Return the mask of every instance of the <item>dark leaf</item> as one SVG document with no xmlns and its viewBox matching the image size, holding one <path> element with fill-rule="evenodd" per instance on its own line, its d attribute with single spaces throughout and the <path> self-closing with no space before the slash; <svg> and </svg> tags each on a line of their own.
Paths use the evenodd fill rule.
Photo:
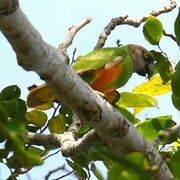
<svg viewBox="0 0 180 180">
<path fill-rule="evenodd" d="M 179 110 L 180 110 L 180 61 L 179 61 L 175 68 L 175 71 L 173 75 L 172 76 L 171 85 L 173 94 L 172 95 L 172 100 L 175 107 Z"/>
<path fill-rule="evenodd" d="M 174 29 L 177 41 L 180 47 L 180 9 L 179 7 L 179 11 L 176 19 L 174 25 Z"/>
<path fill-rule="evenodd" d="M 15 98 L 19 98 L 21 93 L 21 92 L 18 86 L 14 85 L 10 86 L 9 86 L 3 89 L 0 94 L 0 101 L 5 100 L 10 100 Z"/>
<path fill-rule="evenodd" d="M 153 51 L 150 52 L 152 53 L 154 57 L 156 62 L 155 65 L 155 69 L 157 69 L 160 75 L 164 85 L 165 84 L 171 79 L 172 72 L 173 74 L 172 66 L 169 60 L 164 56 L 160 53 L 153 50 Z"/>
</svg>

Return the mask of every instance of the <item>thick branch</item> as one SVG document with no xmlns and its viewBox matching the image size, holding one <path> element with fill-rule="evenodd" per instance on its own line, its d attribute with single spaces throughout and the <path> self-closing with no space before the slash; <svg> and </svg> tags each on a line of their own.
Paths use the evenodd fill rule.
<svg viewBox="0 0 180 180">
<path fill-rule="evenodd" d="M 136 27 L 136 28 L 140 26 L 140 24 L 144 22 L 151 16 L 158 16 L 163 13 L 166 13 L 176 8 L 177 4 L 175 0 L 170 0 L 170 4 L 162 9 L 161 10 L 153 11 L 147 15 L 142 17 L 138 19 L 132 20 L 133 19 L 128 19 L 127 20 L 128 16 L 122 16 L 115 18 L 113 18 L 109 24 L 105 27 L 103 31 L 100 35 L 97 43 L 94 49 L 99 49 L 103 47 L 104 46 L 108 36 L 110 35 L 112 30 L 113 30 L 119 25 L 128 25 Z"/>
<path fill-rule="evenodd" d="M 130 122 L 118 111 L 114 107 L 101 97 L 86 84 L 72 69 L 66 62 L 66 57 L 59 51 L 44 42 L 38 32 L 34 29 L 20 9 L 17 9 L 14 13 L 8 16 L 0 16 L 0 28 L 2 32 L 6 37 L 16 52 L 19 64 L 26 70 L 32 70 L 39 74 L 41 78 L 45 80 L 48 85 L 54 92 L 59 101 L 73 109 L 83 123 L 87 123 L 94 127 L 102 142 L 105 143 L 118 152 L 126 152 L 137 151 L 146 155 L 151 165 L 157 165 L 159 168 L 154 177 L 159 180 L 164 180 L 172 178 L 173 176 L 166 164 L 162 160 L 152 143 L 147 142 L 136 130 Z M 50 137 L 55 136 L 56 141 L 52 141 L 57 145 L 60 143 L 63 149 L 69 148 L 71 152 L 74 137 L 73 132 L 69 131 L 62 135 L 50 135 Z M 28 134 L 30 140 L 39 138 L 35 138 L 36 134 Z M 5 1 L 0 0 L 0 4 Z M 42 134 L 40 139 L 44 139 Z M 11 1 L 13 0 L 6 0 Z"/>
</svg>

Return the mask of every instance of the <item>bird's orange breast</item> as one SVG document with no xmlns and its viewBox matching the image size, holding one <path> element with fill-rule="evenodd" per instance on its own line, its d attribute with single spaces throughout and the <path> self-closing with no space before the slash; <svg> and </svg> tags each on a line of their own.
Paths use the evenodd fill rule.
<svg viewBox="0 0 180 180">
<path fill-rule="evenodd" d="M 117 88 L 114 86 L 109 86 L 114 82 L 115 82 L 123 70 L 122 65 L 118 65 L 113 67 L 112 68 L 106 69 L 105 68 L 94 71 L 93 74 L 96 78 L 96 80 L 91 86 L 92 88 L 101 92 L 105 94 L 106 94 L 115 90 Z"/>
</svg>

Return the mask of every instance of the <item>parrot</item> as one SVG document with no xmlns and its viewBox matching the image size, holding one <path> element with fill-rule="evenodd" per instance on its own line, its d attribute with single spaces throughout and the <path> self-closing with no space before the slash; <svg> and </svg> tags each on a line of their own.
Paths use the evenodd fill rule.
<svg viewBox="0 0 180 180">
<path fill-rule="evenodd" d="M 142 76 L 146 76 L 148 78 L 152 77 L 153 70 L 154 58 L 152 54 L 148 50 L 141 46 L 134 44 L 129 44 L 119 47 L 110 47 L 98 49 L 89 53 L 84 56 L 79 56 L 73 64 L 72 62 L 72 67 L 75 72 L 80 75 L 81 78 L 91 86 L 91 88 L 102 94 L 104 98 L 108 101 L 113 104 L 118 101 L 119 97 L 119 93 L 115 90 L 125 85 L 130 78 L 134 72 Z M 29 93 L 27 97 L 27 106 L 31 108 L 41 105 L 45 104 L 46 102 L 55 101 L 56 97 L 55 96 L 50 88 L 48 88 L 47 84 L 43 84 L 32 89 Z"/>
</svg>

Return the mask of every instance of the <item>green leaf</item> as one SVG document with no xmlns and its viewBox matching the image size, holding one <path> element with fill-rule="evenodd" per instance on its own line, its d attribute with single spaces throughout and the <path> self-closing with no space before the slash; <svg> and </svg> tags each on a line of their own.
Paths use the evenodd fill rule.
<svg viewBox="0 0 180 180">
<path fill-rule="evenodd" d="M 178 179 L 180 179 L 179 163 L 180 161 L 180 151 L 179 151 L 174 154 L 169 162 L 170 162 L 171 169 L 174 176 Z"/>
<path fill-rule="evenodd" d="M 9 86 L 3 89 L 0 94 L 0 101 L 4 100 L 8 100 L 16 98 L 19 98 L 21 93 L 21 92 L 18 86 L 14 85 L 10 86 Z"/>
<path fill-rule="evenodd" d="M 41 149 L 33 146 L 31 146 L 27 148 L 26 152 L 29 152 L 35 155 L 37 155 L 41 156 L 44 151 L 44 150 Z"/>
<path fill-rule="evenodd" d="M 34 124 L 35 126 L 40 128 L 40 127 L 44 126 L 47 121 L 47 117 L 46 113 L 45 113 L 41 111 L 33 110 L 31 111 L 26 113 L 26 118 L 29 123 L 30 124 Z"/>
<path fill-rule="evenodd" d="M 104 179 L 101 173 L 96 167 L 94 163 L 91 163 L 91 169 L 94 174 L 98 180 L 104 180 Z"/>
<path fill-rule="evenodd" d="M 175 70 L 176 70 L 172 76 L 171 85 L 173 94 L 172 95 L 172 101 L 175 107 L 179 110 L 180 110 L 180 61 L 179 61 L 175 68 Z"/>
<path fill-rule="evenodd" d="M 52 133 L 57 133 L 61 134 L 65 132 L 66 128 L 65 121 L 66 123 L 66 120 L 64 116 L 60 114 L 61 115 L 56 116 L 50 120 L 48 127 L 49 131 Z"/>
<path fill-rule="evenodd" d="M 149 95 L 145 93 L 135 93 L 127 92 L 123 92 L 120 94 L 120 98 L 118 102 L 117 103 L 118 106 L 127 108 L 128 107 L 157 107 L 158 105 L 157 101 L 156 100 L 156 99 Z"/>
<path fill-rule="evenodd" d="M 150 52 L 153 54 L 153 55 L 155 59 L 156 63 L 155 62 L 155 67 L 157 67 L 157 69 L 160 75 L 164 85 L 165 84 L 171 79 L 172 72 L 173 74 L 172 66 L 169 60 L 164 56 L 160 53 L 153 50 L 153 51 Z"/>
<path fill-rule="evenodd" d="M 66 122 L 68 125 L 72 124 L 72 117 L 73 113 L 72 115 L 72 110 L 66 106 L 61 106 L 61 108 L 59 110 L 59 114 L 61 114 L 65 117 L 66 121 Z"/>
<path fill-rule="evenodd" d="M 123 179 L 128 180 L 135 179 L 139 180 L 140 179 L 150 179 L 149 173 L 146 169 L 147 165 L 148 165 L 146 160 L 145 159 L 142 155 L 137 155 L 137 153 L 134 153 L 127 156 L 125 156 L 111 150 L 107 150 L 109 151 L 102 151 L 100 155 L 101 156 L 105 156 L 109 158 L 112 163 L 112 164 L 108 173 L 108 180 L 111 179 L 109 180 L 119 179 L 119 175 L 121 177 L 120 180 Z M 140 163 L 141 161 L 141 165 L 139 165 Z"/>
<path fill-rule="evenodd" d="M 180 45 L 180 9 L 179 7 L 179 11 L 176 19 L 174 25 L 174 29 L 176 37 L 176 39 L 178 43 L 179 47 Z"/>
<path fill-rule="evenodd" d="M 150 43 L 150 44 L 155 45 L 159 44 L 159 40 L 160 41 L 163 34 L 163 27 L 161 22 L 156 17 L 152 16 L 150 17 L 149 17 L 143 27 L 143 31 L 145 39 Z"/>
<path fill-rule="evenodd" d="M 35 110 L 48 110 L 52 108 L 54 104 L 53 102 L 48 102 L 41 105 L 37 106 L 34 107 Z"/>
<path fill-rule="evenodd" d="M 18 154 L 16 153 L 7 160 L 7 163 L 9 167 L 14 168 L 21 168 L 19 167 L 29 168 L 33 167 L 33 166 L 42 164 L 43 162 L 40 157 L 40 156 L 35 154 L 31 152 L 27 152 L 29 151 L 25 152 L 21 153 L 23 154 Z"/>
<path fill-rule="evenodd" d="M 6 149 L 0 149 L 0 159 L 7 158 L 7 157 L 9 153 Z"/>
<path fill-rule="evenodd" d="M 113 163 L 109 171 L 108 172 L 108 180 L 122 180 L 121 172 L 121 168 L 120 167 L 117 163 Z"/>
<path fill-rule="evenodd" d="M 84 124 L 84 125 L 81 126 L 78 132 L 78 134 L 80 137 L 87 133 L 88 131 L 92 129 L 89 125 Z"/>
<path fill-rule="evenodd" d="M 121 107 L 116 106 L 116 109 L 120 111 L 132 124 L 136 124 L 140 122 L 140 120 L 138 119 L 131 113 L 126 109 Z"/>
<path fill-rule="evenodd" d="M 175 108 L 180 111 L 180 98 L 179 97 L 174 95 L 173 93 L 172 95 L 171 98 L 172 96 L 172 101 Z"/>
<path fill-rule="evenodd" d="M 14 118 L 15 118 L 16 112 L 17 112 L 19 108 L 19 104 L 17 100 L 16 99 L 12 99 L 8 101 L 2 101 L 0 102 L 4 107 L 8 113 L 8 116 Z"/>
<path fill-rule="evenodd" d="M 171 87 L 172 85 L 172 90 L 174 95 L 180 98 L 180 61 L 179 61 L 176 66 L 175 69 L 176 70 L 172 76 Z"/>
<path fill-rule="evenodd" d="M 82 168 L 84 167 L 82 167 L 78 164 L 74 162 L 67 159 L 66 160 L 69 166 L 71 166 L 73 170 L 75 170 L 77 174 L 78 175 L 83 178 L 86 179 L 87 177 L 86 171 Z"/>
<path fill-rule="evenodd" d="M 0 122 L 5 122 L 7 119 L 9 115 L 8 116 L 8 112 L 4 106 L 4 104 L 3 106 L 1 102 L 0 105 Z"/>
<path fill-rule="evenodd" d="M 161 130 L 166 129 L 164 128 L 169 128 L 175 125 L 176 123 L 172 120 L 172 116 L 158 116 L 160 117 L 150 118 L 146 119 L 145 121 L 141 123 L 136 127 L 139 132 L 148 140 L 151 141 L 158 137 L 159 136 L 158 132 Z"/>
</svg>

